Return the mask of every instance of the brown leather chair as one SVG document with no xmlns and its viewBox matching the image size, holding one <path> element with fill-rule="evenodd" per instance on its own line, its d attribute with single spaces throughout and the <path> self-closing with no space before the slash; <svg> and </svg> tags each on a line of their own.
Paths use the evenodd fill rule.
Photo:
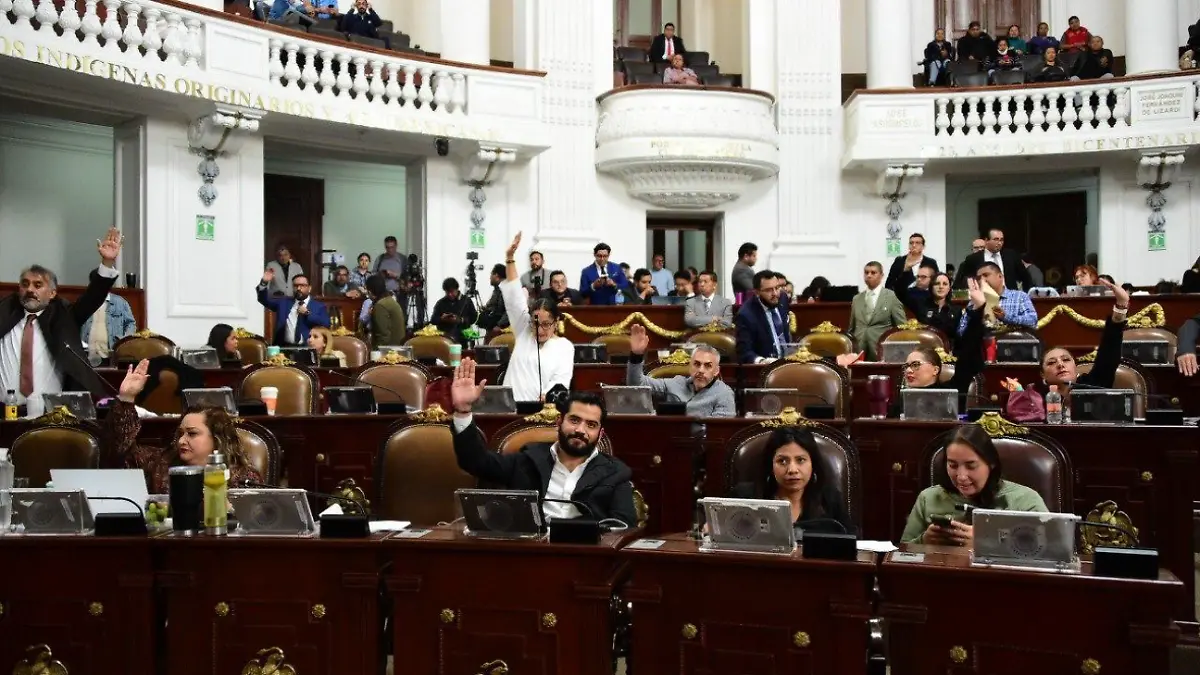
<svg viewBox="0 0 1200 675">
<path fill-rule="evenodd" d="M 398 396 L 386 389 L 395 390 L 403 396 L 403 403 L 411 409 L 422 410 L 426 407 L 426 392 L 429 381 L 429 371 L 420 364 L 414 362 L 395 364 L 380 363 L 369 365 L 358 373 L 355 379 L 357 383 L 380 386 L 374 388 L 375 402 L 402 402 Z"/>
<path fill-rule="evenodd" d="M 591 344 L 605 345 L 607 357 L 620 356 L 628 356 L 631 352 L 631 340 L 629 335 L 621 334 L 613 335 L 602 335 L 595 338 Z"/>
<path fill-rule="evenodd" d="M 342 334 L 335 334 L 332 341 L 332 348 L 337 351 L 341 351 L 345 356 L 346 368 L 359 368 L 369 362 L 370 348 L 365 341 L 342 328 L 338 330 L 346 332 Z"/>
<path fill-rule="evenodd" d="M 278 391 L 275 415 L 284 416 L 313 414 L 316 410 L 318 383 L 315 373 L 309 368 L 292 365 L 286 366 L 260 364 L 247 370 L 239 388 L 238 399 L 243 400 L 260 399 L 260 388 L 267 386 L 277 387 Z"/>
<path fill-rule="evenodd" d="M 129 362 L 134 362 L 159 356 L 169 356 L 175 353 L 175 343 L 166 337 L 144 330 L 122 338 L 115 343 L 111 352 L 111 359 L 114 364 Z"/>
<path fill-rule="evenodd" d="M 995 394 L 987 395 L 984 389 L 985 385 L 982 373 L 979 373 L 972 381 L 968 388 L 968 407 L 976 407 L 984 403 L 984 399 L 993 403 L 999 402 L 999 396 Z M 956 369 L 956 364 L 953 362 L 943 362 L 942 368 L 939 374 L 938 382 L 942 384 L 948 383 L 954 376 Z M 900 376 L 903 377 L 903 371 Z"/>
<path fill-rule="evenodd" d="M 935 328 L 920 324 L 913 319 L 900 326 L 889 329 L 883 333 L 877 343 L 877 354 L 883 355 L 883 343 L 892 341 L 899 342 L 918 342 L 920 346 L 935 349 L 946 349 L 948 344 L 943 332 Z"/>
<path fill-rule="evenodd" d="M 716 348 L 720 353 L 723 359 L 731 360 L 735 360 L 737 356 L 736 337 L 734 333 L 731 331 L 710 332 L 702 331 L 691 334 L 686 339 L 687 342 L 699 344 L 705 344 Z"/>
<path fill-rule="evenodd" d="M 808 420 L 802 420 L 802 425 L 812 432 L 825 462 L 832 471 L 846 503 L 848 513 L 855 524 L 860 527 L 862 518 L 861 469 L 857 448 L 845 434 L 832 427 Z M 783 424 L 776 420 L 770 420 L 743 429 L 728 440 L 725 452 L 725 481 L 728 491 L 740 483 L 754 483 L 758 495 L 764 487 L 767 476 L 764 470 L 768 462 L 763 456 L 766 443 L 772 431 Z"/>
<path fill-rule="evenodd" d="M 844 333 L 838 332 L 810 332 L 801 338 L 799 342 L 812 353 L 825 358 L 831 358 L 845 354 L 855 353 L 856 349 L 852 338 Z"/>
<path fill-rule="evenodd" d="M 374 500 L 376 514 L 385 519 L 410 520 L 414 525 L 427 526 L 453 521 L 460 516 L 455 490 L 462 488 L 476 488 L 477 480 L 459 468 L 453 448 L 453 437 L 449 426 L 442 422 L 423 422 L 406 419 L 396 423 L 382 444 L 376 469 L 375 481 L 377 494 Z"/>
<path fill-rule="evenodd" d="M 552 407 L 548 407 L 549 412 L 545 409 L 540 413 L 509 423 L 496 432 L 493 445 L 498 453 L 505 454 L 518 452 L 526 445 L 532 443 L 555 443 L 558 439 L 558 427 L 557 414 Z M 612 456 L 612 443 L 609 437 L 602 433 L 596 448 L 603 454 Z"/>
<path fill-rule="evenodd" d="M 1051 512 L 1073 512 L 1072 486 L 1074 475 L 1070 461 L 1063 447 L 1055 440 L 1035 430 L 1003 420 L 999 415 L 991 414 L 984 416 L 979 422 L 991 436 L 1001 460 L 1003 478 L 1030 488 L 1039 493 Z M 940 435 L 926 447 L 923 457 L 922 488 L 933 486 L 936 468 L 945 464 L 945 448 L 954 433 L 952 429 Z"/>
<path fill-rule="evenodd" d="M 690 358 L 684 350 L 677 350 L 664 359 L 659 360 L 653 364 L 645 364 L 644 369 L 648 377 L 658 379 L 674 377 L 680 375 L 686 376 L 690 374 Z"/>
<path fill-rule="evenodd" d="M 180 379 L 177 373 L 168 365 L 164 365 L 158 372 L 158 385 L 153 388 L 138 405 L 158 415 L 172 414 L 181 414 L 183 410 L 183 403 L 180 388 Z"/>
<path fill-rule="evenodd" d="M 407 340 L 404 345 L 412 348 L 412 355 L 414 359 L 437 359 L 446 364 L 451 362 L 450 351 L 455 342 L 442 334 L 419 334 L 423 331 Z"/>
<path fill-rule="evenodd" d="M 267 359 L 267 341 L 262 337 L 239 328 L 234 331 L 237 337 L 237 348 L 243 366 L 258 365 Z"/>
<path fill-rule="evenodd" d="M 813 396 L 812 405 L 827 402 L 833 405 L 837 418 L 845 418 L 850 410 L 850 396 L 851 392 L 849 372 L 835 363 L 821 360 L 815 360 L 805 363 L 783 360 L 779 360 L 769 366 L 762 374 L 759 386 L 763 388 L 781 388 L 794 389 Z"/>
<path fill-rule="evenodd" d="M 1151 390 L 1150 377 L 1141 365 L 1129 359 L 1122 358 L 1117 368 L 1113 386 L 1118 389 L 1130 389 L 1138 393 L 1134 397 L 1134 418 L 1144 418 L 1147 405 L 1147 397 Z M 1078 375 L 1083 375 L 1090 372 L 1094 366 L 1094 363 L 1078 363 L 1077 368 Z"/>
<path fill-rule="evenodd" d="M 23 433 L 14 440 L 9 454 L 17 477 L 28 479 L 30 488 L 43 488 L 50 479 L 50 470 L 55 469 L 99 469 L 100 448 L 98 427 L 90 422 L 79 420 L 68 413 L 54 411 L 32 421 L 33 428 Z"/>
<path fill-rule="evenodd" d="M 1174 363 L 1177 351 L 1178 339 L 1176 334 L 1163 328 L 1130 328 L 1124 331 L 1123 339 L 1127 341 L 1132 340 L 1166 340 L 1168 345 L 1167 350 L 1167 357 L 1169 362 Z"/>
<path fill-rule="evenodd" d="M 511 352 L 515 347 L 515 334 L 511 332 L 502 332 L 492 337 L 487 343 L 490 346 L 507 346 Z"/>
<path fill-rule="evenodd" d="M 243 451 L 246 455 L 251 467 L 255 469 L 262 478 L 262 482 L 269 485 L 278 485 L 281 477 L 281 460 L 282 452 L 280 444 L 276 436 L 269 430 L 257 422 L 244 418 L 237 418 L 237 426 L 236 430 Z"/>
</svg>

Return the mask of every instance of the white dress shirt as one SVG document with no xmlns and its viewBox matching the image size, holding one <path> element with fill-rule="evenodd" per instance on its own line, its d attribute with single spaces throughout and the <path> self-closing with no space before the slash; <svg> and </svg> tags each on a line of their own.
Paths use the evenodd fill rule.
<svg viewBox="0 0 1200 675">
<path fill-rule="evenodd" d="M 1000 268 L 1001 273 L 1005 273 L 1002 257 L 999 252 L 993 253 L 987 250 L 986 255 L 986 262 L 992 262 Z"/>
<path fill-rule="evenodd" d="M 872 289 L 869 288 L 865 291 L 868 309 L 872 313 L 875 309 L 882 284 Z"/>
<path fill-rule="evenodd" d="M 527 293 L 518 281 L 504 280 L 499 286 L 503 296 L 507 315 L 515 337 L 514 345 L 505 376 L 504 384 L 513 388 L 514 398 L 519 401 L 536 401 L 553 387 L 559 384 L 569 389 L 573 375 L 574 345 L 566 338 L 555 335 L 540 346 L 537 342 L 535 328 L 528 308 L 529 302 Z"/>
<path fill-rule="evenodd" d="M 286 330 L 285 341 L 289 344 L 300 344 L 295 340 L 296 331 L 299 319 L 299 308 L 307 304 L 309 297 L 304 300 L 294 302 L 287 318 L 286 325 Z"/>
<path fill-rule="evenodd" d="M 22 318 L 0 341 L 0 378 L 5 395 L 10 389 L 15 391 L 19 405 L 23 403 L 27 405 L 27 416 L 34 417 L 41 415 L 44 411 L 43 393 L 62 393 L 62 379 L 48 347 L 40 326 L 35 323 L 36 328 L 33 332 L 33 364 L 34 386 L 32 394 L 27 399 L 20 394 L 21 343 L 27 319 Z M 40 316 L 42 312 L 38 312 L 34 316 Z"/>
</svg>

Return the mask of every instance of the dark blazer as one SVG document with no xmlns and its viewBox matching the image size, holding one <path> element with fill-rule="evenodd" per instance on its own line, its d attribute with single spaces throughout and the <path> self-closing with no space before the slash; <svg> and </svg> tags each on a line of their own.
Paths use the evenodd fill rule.
<svg viewBox="0 0 1200 675">
<path fill-rule="evenodd" d="M 342 16 L 341 30 L 346 33 L 359 35 L 372 38 L 377 38 L 377 30 L 382 23 L 382 21 L 374 9 L 370 9 L 365 15 L 361 13 L 356 10 Z"/>
<path fill-rule="evenodd" d="M 611 262 L 607 263 L 606 270 L 606 275 L 615 282 L 616 286 L 593 289 L 592 284 L 600 278 L 596 264 L 594 263 L 582 269 L 579 290 L 580 294 L 589 300 L 591 305 L 617 305 L 616 298 L 621 289 L 627 287 L 630 283 L 618 264 Z"/>
<path fill-rule="evenodd" d="M 1025 290 L 1032 288 L 1033 284 L 1028 272 L 1021 259 L 1020 253 L 1013 249 L 1006 248 L 1001 250 L 1001 258 L 1003 263 L 1006 289 L 1018 290 L 1018 284 L 1022 284 Z M 978 268 L 985 262 L 986 249 L 982 251 L 974 252 L 966 257 L 957 272 L 953 288 L 966 288 L 966 278 L 976 276 Z"/>
<path fill-rule="evenodd" d="M 927 293 L 913 302 L 909 307 L 918 322 L 942 331 L 950 341 L 951 349 L 957 344 L 958 329 L 963 309 L 949 301 L 940 308 Z"/>
<path fill-rule="evenodd" d="M 454 299 L 444 296 L 436 302 L 430 314 L 430 322 L 434 324 L 448 337 L 460 344 L 465 345 L 467 340 L 461 335 L 463 330 L 477 321 L 478 314 L 473 300 L 460 292 L 458 298 Z M 453 321 L 443 321 L 441 318 L 443 314 L 450 314 L 457 318 Z"/>
<path fill-rule="evenodd" d="M 582 295 L 578 290 L 567 288 L 561 295 L 556 293 L 551 288 L 544 288 L 538 297 L 549 301 L 556 306 L 565 298 L 569 299 L 572 306 L 579 306 L 584 304 L 584 299 Z"/>
<path fill-rule="evenodd" d="M 37 322 L 56 367 L 62 376 L 63 391 L 87 390 L 97 397 L 109 396 L 108 391 L 101 379 L 89 365 L 80 340 L 81 326 L 101 307 L 117 278 L 107 278 L 100 275 L 96 269 L 89 274 L 89 282 L 83 294 L 73 303 L 68 302 L 60 296 L 53 299 L 38 317 Z M 26 312 L 20 302 L 19 292 L 15 292 L 0 300 L 0 339 L 23 322 Z M 64 352 L 69 348 L 80 358 L 73 358 Z M 16 383 L 6 383 L 6 386 L 16 389 Z"/>
<path fill-rule="evenodd" d="M 666 47 L 666 39 L 665 34 L 660 34 L 653 39 L 648 55 L 651 62 L 665 62 L 664 56 Z M 677 36 L 672 37 L 674 45 L 674 53 L 679 54 L 684 54 L 686 59 L 686 51 L 683 40 Z"/>
<path fill-rule="evenodd" d="M 259 303 L 276 314 L 276 324 L 273 339 L 273 344 L 282 346 L 292 344 L 286 339 L 287 319 L 296 300 L 291 296 L 277 297 L 268 297 L 267 292 L 267 287 L 260 285 L 257 290 Z M 315 298 L 310 296 L 307 303 L 309 314 L 297 316 L 297 324 L 300 335 L 300 346 L 306 341 L 313 327 L 330 327 L 330 318 L 326 306 Z"/>
<path fill-rule="evenodd" d="M 842 533 L 857 534 L 857 529 L 852 520 L 845 505 L 845 496 L 840 499 L 835 499 L 821 505 L 821 512 L 815 514 L 803 513 L 799 519 L 793 523 L 794 530 L 824 533 Z M 746 499 L 773 499 L 776 497 L 764 495 L 757 484 L 750 482 L 741 482 L 734 486 L 731 496 L 735 498 Z M 814 520 L 832 520 L 837 522 L 841 527 L 830 522 L 821 522 L 805 524 Z M 839 489 L 838 494 L 842 495 Z"/>
<path fill-rule="evenodd" d="M 1097 351 L 1097 355 L 1092 368 L 1088 373 L 1078 376 L 1076 382 L 1090 387 L 1113 388 L 1117 369 L 1120 364 L 1123 340 L 1123 332 L 1127 324 L 1123 322 L 1117 323 L 1112 321 L 1111 314 L 1106 321 Z M 1025 386 L 1026 390 L 1033 391 L 1044 398 L 1049 388 L 1043 382 L 1036 382 Z"/>
<path fill-rule="evenodd" d="M 915 271 L 921 266 L 927 264 L 932 265 L 935 269 L 940 270 L 937 260 L 925 255 L 921 262 L 909 270 L 903 269 L 907 255 L 901 255 L 894 259 L 885 282 L 885 287 L 892 290 L 903 299 L 904 295 L 901 291 L 912 285 L 916 280 Z"/>
<path fill-rule="evenodd" d="M 455 432 L 452 424 L 454 452 L 460 468 L 481 480 L 501 485 L 509 490 L 537 490 L 540 498 L 545 497 L 553 468 L 552 444 L 532 443 L 524 446 L 519 452 L 504 454 L 488 450 L 482 433 L 473 422 L 461 432 Z M 599 454 L 588 463 L 571 496 L 572 500 L 585 504 L 597 520 L 613 518 L 622 521 L 632 528 L 638 526 L 629 467 L 619 460 L 604 454 Z"/>
<path fill-rule="evenodd" d="M 740 363 L 753 363 L 757 357 L 775 357 L 770 320 L 762 303 L 756 297 L 743 304 L 734 318 L 738 358 Z M 787 316 L 788 306 L 781 302 L 777 307 L 781 314 L 783 328 L 782 343 L 792 342 Z"/>
</svg>

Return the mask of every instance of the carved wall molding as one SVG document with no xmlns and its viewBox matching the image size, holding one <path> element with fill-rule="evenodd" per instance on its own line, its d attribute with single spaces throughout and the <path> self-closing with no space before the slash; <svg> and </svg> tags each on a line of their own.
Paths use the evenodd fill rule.
<svg viewBox="0 0 1200 675">
<path fill-rule="evenodd" d="M 202 180 L 202 184 L 196 194 L 205 207 L 209 207 L 217 200 L 218 192 L 214 184 L 220 172 L 217 158 L 229 154 L 235 154 L 239 151 L 247 136 L 258 132 L 260 121 L 264 114 L 260 111 L 234 106 L 219 106 L 212 112 L 193 120 L 188 128 L 188 142 L 192 152 L 202 158 L 196 169 Z"/>
<path fill-rule="evenodd" d="M 1175 148 L 1154 152 L 1143 152 L 1138 160 L 1137 179 L 1142 188 L 1150 192 L 1146 199 L 1146 203 L 1151 212 L 1147 220 L 1151 250 L 1160 250 L 1166 247 L 1165 225 L 1166 219 L 1163 210 L 1167 202 L 1165 193 L 1179 172 L 1185 160 L 1184 148 Z"/>
</svg>

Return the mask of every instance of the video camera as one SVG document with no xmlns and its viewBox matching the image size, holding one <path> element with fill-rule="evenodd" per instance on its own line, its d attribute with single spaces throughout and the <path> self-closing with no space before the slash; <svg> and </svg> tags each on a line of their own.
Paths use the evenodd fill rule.
<svg viewBox="0 0 1200 675">
<path fill-rule="evenodd" d="M 409 288 L 414 289 L 419 289 L 424 287 L 425 283 L 425 279 L 419 257 L 415 254 L 409 254 L 405 274 Z"/>
</svg>

